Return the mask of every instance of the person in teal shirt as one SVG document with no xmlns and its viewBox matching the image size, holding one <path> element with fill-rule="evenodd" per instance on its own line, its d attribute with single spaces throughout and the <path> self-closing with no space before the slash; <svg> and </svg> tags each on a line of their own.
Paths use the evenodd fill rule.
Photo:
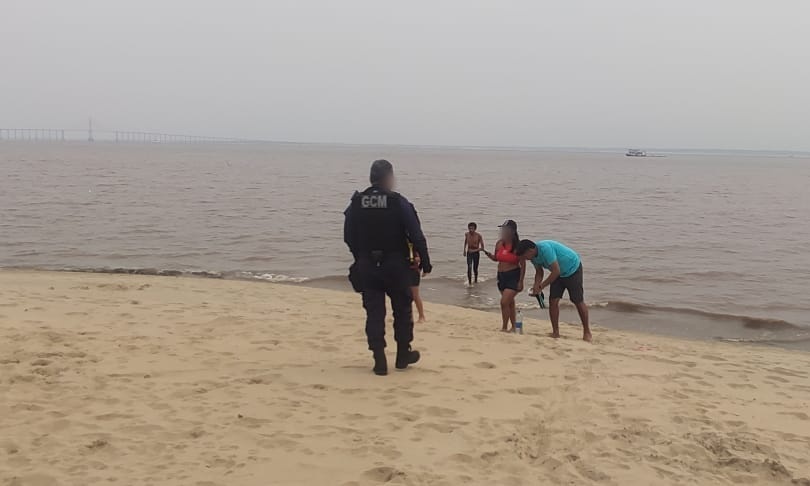
<svg viewBox="0 0 810 486">
<path fill-rule="evenodd" d="M 518 245 L 516 253 L 523 260 L 529 260 L 534 264 L 536 271 L 535 280 L 531 291 L 532 295 L 539 295 L 545 287 L 550 287 L 549 304 L 549 314 L 552 325 L 552 337 L 559 338 L 559 303 L 566 290 L 571 301 L 577 308 L 583 327 L 583 340 L 590 342 L 592 338 L 589 324 L 588 309 L 584 299 L 583 274 L 582 265 L 580 257 L 574 250 L 554 240 L 543 240 L 534 242 L 530 240 L 522 240 Z M 549 271 L 548 277 L 543 279 L 545 270 Z"/>
</svg>

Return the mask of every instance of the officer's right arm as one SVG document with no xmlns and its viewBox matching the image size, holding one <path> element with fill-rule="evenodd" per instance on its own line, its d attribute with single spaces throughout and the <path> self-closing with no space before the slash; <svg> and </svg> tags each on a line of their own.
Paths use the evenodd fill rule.
<svg viewBox="0 0 810 486">
<path fill-rule="evenodd" d="M 425 273 L 431 273 L 432 267 L 429 256 L 427 242 L 422 230 L 421 225 L 415 210 L 414 206 L 403 197 L 402 199 L 402 210 L 404 213 L 404 220 L 409 239 L 420 256 L 422 261 L 421 267 Z"/>
</svg>

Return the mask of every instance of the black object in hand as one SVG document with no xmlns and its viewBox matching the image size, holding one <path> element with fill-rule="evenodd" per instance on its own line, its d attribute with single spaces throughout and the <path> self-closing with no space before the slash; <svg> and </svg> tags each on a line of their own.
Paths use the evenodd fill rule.
<svg viewBox="0 0 810 486">
<path fill-rule="evenodd" d="M 543 291 L 539 293 L 535 295 L 535 296 L 541 309 L 545 309 L 546 308 Z"/>
</svg>

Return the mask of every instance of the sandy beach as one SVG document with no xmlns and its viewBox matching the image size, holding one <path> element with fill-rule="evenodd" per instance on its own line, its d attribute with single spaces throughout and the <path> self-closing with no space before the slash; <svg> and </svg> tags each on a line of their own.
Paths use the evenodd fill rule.
<svg viewBox="0 0 810 486">
<path fill-rule="evenodd" d="M 383 483 L 414 485 L 582 485 L 735 484 L 810 485 L 810 355 L 773 348 L 680 340 L 594 328 L 594 345 L 579 341 L 579 327 L 563 325 L 564 340 L 550 340 L 547 322 L 528 320 L 524 336 L 501 334 L 497 315 L 427 303 L 428 323 L 417 327 L 415 346 L 424 356 L 416 367 L 381 378 L 373 375 L 363 332 L 363 312 L 356 294 L 260 283 L 206 279 L 67 273 L 0 271 L 0 486 L 35 486 L 109 484 L 199 485 L 371 485 Z"/>
</svg>

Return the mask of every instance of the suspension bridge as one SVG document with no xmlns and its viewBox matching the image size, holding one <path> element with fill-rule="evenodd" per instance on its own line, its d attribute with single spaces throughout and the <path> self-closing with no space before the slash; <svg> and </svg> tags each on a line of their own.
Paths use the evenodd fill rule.
<svg viewBox="0 0 810 486">
<path fill-rule="evenodd" d="M 206 136 L 148 131 L 139 131 L 104 129 L 100 130 L 94 129 L 92 119 L 85 128 L 0 128 L 0 142 L 11 141 L 38 142 L 72 142 L 79 141 L 94 142 L 98 141 L 119 143 L 142 144 L 187 144 L 210 143 L 245 143 L 258 141 L 236 138 Z"/>
</svg>

